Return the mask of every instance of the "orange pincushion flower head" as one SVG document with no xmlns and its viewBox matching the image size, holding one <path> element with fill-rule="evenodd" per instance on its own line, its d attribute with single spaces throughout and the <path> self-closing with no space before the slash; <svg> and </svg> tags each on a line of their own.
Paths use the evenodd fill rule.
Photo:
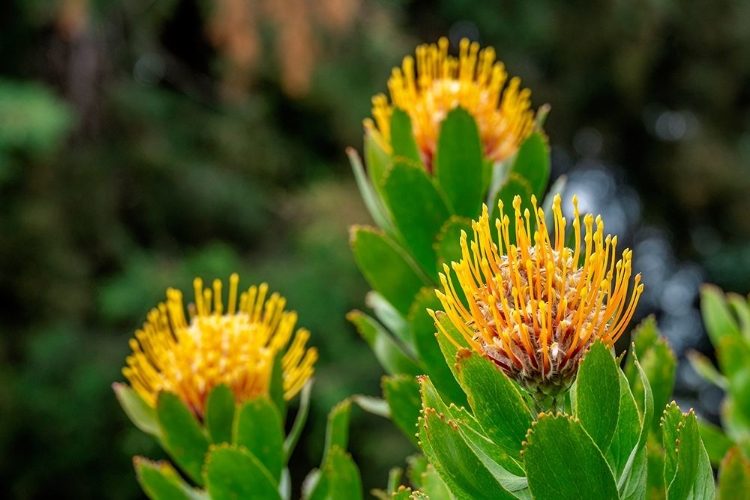
<svg viewBox="0 0 750 500">
<path fill-rule="evenodd" d="M 431 172 L 440 126 L 449 111 L 459 106 L 467 110 L 476 121 L 485 157 L 495 161 L 501 161 L 513 155 L 534 127 L 534 113 L 530 108 L 530 90 L 520 88 L 520 79 L 516 76 L 509 81 L 503 63 L 495 60 L 495 52 L 490 46 L 480 51 L 478 42 L 470 43 L 468 39 L 461 40 L 458 59 L 448 54 L 449 41 L 442 37 L 438 43 L 421 45 L 416 50 L 416 69 L 414 57 L 405 56 L 401 68 L 394 68 L 388 84 L 392 105 L 383 93 L 373 97 L 373 120 L 365 120 L 365 126 L 384 151 L 391 152 L 391 132 L 390 121 L 394 106 L 404 111 L 410 116 L 414 136 L 427 170 Z"/>
<path fill-rule="evenodd" d="M 155 406 L 159 393 L 165 391 L 175 393 L 200 419 L 204 415 L 207 396 L 217 386 L 224 383 L 233 391 L 236 401 L 240 402 L 261 394 L 268 394 L 274 362 L 280 352 L 286 351 L 281 357 L 284 396 L 286 400 L 293 398 L 311 376 L 317 356 L 317 349 L 304 347 L 310 335 L 304 328 L 294 332 L 297 314 L 284 310 L 286 300 L 275 292 L 267 298 L 268 285 L 252 286 L 238 296 L 238 276 L 234 273 L 230 278 L 229 294 L 226 312 L 222 298 L 222 282 L 215 279 L 212 288 L 205 288 L 199 277 L 194 280 L 195 303 L 189 305 L 189 320 L 185 315 L 182 294 L 178 289 L 167 290 L 167 301 L 151 311 L 143 327 L 130 342 L 133 353 L 127 359 L 123 373 L 135 391 L 151 406 Z"/>
<path fill-rule="evenodd" d="M 492 231 L 486 205 L 479 220 L 473 222 L 473 240 L 469 245 L 466 233 L 461 236 L 462 259 L 453 265 L 458 283 L 454 284 L 447 267 L 441 277 L 443 291 L 437 293 L 446 314 L 473 349 L 493 361 L 496 366 L 526 389 L 545 407 L 558 402 L 575 378 L 580 361 L 594 340 L 599 339 L 611 347 L 629 323 L 643 288 L 638 274 L 628 301 L 628 286 L 631 275 L 632 252 L 626 249 L 619 260 L 616 255 L 617 237 L 605 236 L 602 219 L 588 214 L 582 219 L 586 232 L 582 246 L 577 198 L 572 198 L 575 211 L 572 223 L 576 242 L 574 250 L 565 246 L 566 219 L 562 215 L 560 195 L 553 201 L 554 232 L 549 235 L 543 211 L 532 196 L 533 216 L 527 208 L 522 215 L 520 196 L 514 198 L 515 244 L 511 238 L 509 218 L 500 202 L 500 219 L 495 221 L 495 236 Z M 460 300 L 456 287 L 461 288 L 468 302 L 468 309 Z M 438 328 L 451 339 L 438 321 Z"/>
</svg>

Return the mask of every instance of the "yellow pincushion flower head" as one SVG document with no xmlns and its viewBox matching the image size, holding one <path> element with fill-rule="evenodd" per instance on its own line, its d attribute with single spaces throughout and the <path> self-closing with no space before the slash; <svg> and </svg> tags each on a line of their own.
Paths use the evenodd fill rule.
<svg viewBox="0 0 750 500">
<path fill-rule="evenodd" d="M 520 80 L 517 76 L 509 80 L 502 61 L 495 61 L 495 51 L 490 46 L 479 51 L 479 43 L 464 39 L 459 43 L 459 58 L 448 55 L 449 40 L 441 38 L 437 44 L 424 44 L 416 48 L 416 60 L 409 55 L 404 58 L 401 68 L 394 68 L 388 84 L 392 105 L 383 93 L 373 97 L 372 119 L 365 120 L 365 127 L 384 151 L 391 153 L 391 132 L 390 121 L 394 106 L 408 113 L 411 120 L 414 137 L 427 170 L 431 172 L 440 126 L 449 111 L 460 106 L 469 112 L 476 121 L 485 157 L 495 161 L 501 161 L 515 154 L 519 146 L 534 129 L 534 113 L 530 108 L 530 89 L 520 89 Z"/>
<path fill-rule="evenodd" d="M 638 274 L 628 301 L 628 291 L 631 272 L 632 252 L 626 248 L 619 260 L 616 255 L 617 237 L 604 236 L 604 225 L 600 216 L 587 215 L 582 219 L 586 232 L 582 246 L 577 198 L 573 196 L 575 249 L 565 247 L 566 219 L 562 216 L 561 199 L 557 194 L 552 205 L 554 224 L 553 234 L 548 233 L 544 212 L 532 196 L 533 216 L 527 208 L 522 215 L 520 196 L 514 198 L 515 244 L 511 239 L 511 222 L 500 201 L 500 218 L 495 221 L 496 240 L 493 234 L 486 205 L 479 220 L 473 222 L 473 240 L 469 245 L 465 231 L 460 240 L 462 255 L 460 262 L 453 264 L 458 283 L 453 283 L 446 265 L 441 278 L 443 291 L 437 293 L 446 314 L 472 348 L 494 362 L 497 367 L 531 393 L 540 405 L 547 408 L 558 403 L 575 378 L 580 361 L 595 339 L 599 339 L 611 347 L 629 323 L 643 288 Z M 468 301 L 468 309 L 462 302 L 457 291 L 458 285 Z M 441 333 L 451 338 L 433 313 Z M 531 226 L 536 223 L 532 241 Z"/>
<path fill-rule="evenodd" d="M 151 406 L 155 406 L 159 393 L 165 391 L 174 393 L 201 419 L 204 414 L 208 395 L 217 385 L 224 384 L 231 388 L 237 402 L 268 393 L 275 359 L 280 352 L 286 351 L 281 358 L 284 398 L 288 401 L 297 394 L 312 374 L 317 355 L 316 349 L 305 347 L 310 334 L 304 329 L 294 330 L 298 314 L 284 310 L 286 300 L 275 292 L 268 297 L 268 285 L 252 286 L 238 296 L 239 277 L 234 273 L 230 278 L 229 294 L 226 312 L 222 299 L 222 282 L 215 279 L 212 288 L 205 288 L 200 278 L 194 280 L 195 303 L 189 305 L 189 318 L 185 316 L 182 293 L 175 289 L 168 289 L 166 302 L 151 310 L 143 327 L 130 342 L 133 353 L 127 359 L 123 373 L 135 391 Z"/>
</svg>

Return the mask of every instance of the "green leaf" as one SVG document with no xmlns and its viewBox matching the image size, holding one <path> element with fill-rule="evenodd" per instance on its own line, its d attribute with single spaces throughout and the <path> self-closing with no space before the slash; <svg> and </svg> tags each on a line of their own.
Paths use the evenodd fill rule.
<svg viewBox="0 0 750 500">
<path fill-rule="evenodd" d="M 406 346 L 413 350 L 415 348 L 412 330 L 407 319 L 377 292 L 372 291 L 366 294 L 365 301 L 366 305 L 372 309 L 376 317 L 380 323 L 393 333 L 396 338 Z"/>
<path fill-rule="evenodd" d="M 419 428 L 419 433 L 424 452 L 452 493 L 458 498 L 487 499 L 514 499 L 513 495 L 503 489 L 463 439 L 455 423 L 443 414 L 438 414 L 434 408 L 425 408 Z"/>
<path fill-rule="evenodd" d="M 610 350 L 600 341 L 595 341 L 581 363 L 577 377 L 576 404 L 575 413 L 588 433 L 601 451 L 604 453 L 608 450 L 617 426 L 620 407 L 620 371 Z"/>
<path fill-rule="evenodd" d="M 632 387 L 639 377 L 637 369 L 634 364 L 635 360 L 643 355 L 652 348 L 659 338 L 659 333 L 657 329 L 655 318 L 653 316 L 649 316 L 640 323 L 634 330 L 632 336 L 632 346 L 631 353 L 626 360 L 625 366 L 624 370 Z"/>
<path fill-rule="evenodd" d="M 394 108 L 391 118 L 391 135 L 392 157 L 393 161 L 401 161 L 409 163 L 416 167 L 424 168 L 413 133 L 411 120 L 407 113 L 398 108 Z"/>
<path fill-rule="evenodd" d="M 730 391 L 734 394 L 734 390 L 735 380 L 738 375 L 742 376 L 743 372 L 747 372 L 750 362 L 750 346 L 741 336 L 724 336 L 715 345 L 717 352 L 717 360 L 722 373 L 729 379 Z"/>
<path fill-rule="evenodd" d="M 215 444 L 232 442 L 232 430 L 234 421 L 235 409 L 235 401 L 233 392 L 227 385 L 221 384 L 214 388 L 209 395 L 206 407 L 205 424 L 212 442 Z"/>
<path fill-rule="evenodd" d="M 399 375 L 391 377 L 383 377 L 382 384 L 383 394 L 390 408 L 391 418 L 396 425 L 407 437 L 416 446 L 418 446 L 418 441 L 416 437 L 417 423 L 420 413 L 421 407 L 421 403 L 419 391 L 419 385 L 414 377 L 405 375 Z"/>
<path fill-rule="evenodd" d="M 418 294 L 410 310 L 408 318 L 414 337 L 414 342 L 418 356 L 427 373 L 440 392 L 451 401 L 460 406 L 466 404 L 466 396 L 453 375 L 443 356 L 437 339 L 435 322 L 427 311 L 429 309 L 433 310 L 439 309 L 441 305 L 433 289 L 425 286 Z"/>
<path fill-rule="evenodd" d="M 401 486 L 398 491 L 393 493 L 391 497 L 394 500 L 410 500 L 412 497 L 412 489 Z"/>
<path fill-rule="evenodd" d="M 669 401 L 671 397 L 674 385 L 676 373 L 676 366 L 677 362 L 674 354 L 663 338 L 659 338 L 659 340 L 640 358 L 643 369 L 646 374 L 651 386 L 655 408 L 663 408 Z M 655 416 L 652 422 L 654 429 L 658 432 L 659 419 Z"/>
<path fill-rule="evenodd" d="M 730 308 L 736 317 L 743 336 L 747 342 L 750 342 L 750 305 L 746 298 L 734 293 L 728 293 L 726 297 Z"/>
<path fill-rule="evenodd" d="M 284 463 L 287 464 L 294 449 L 301 435 L 308 416 L 310 405 L 310 398 L 312 387 L 312 380 L 308 380 L 303 387 L 301 393 L 299 407 L 295 416 L 294 422 L 284 442 Z"/>
<path fill-rule="evenodd" d="M 652 439 L 646 444 L 647 458 L 647 499 L 662 499 L 666 498 L 666 487 L 664 473 L 665 454 L 661 443 Z"/>
<path fill-rule="evenodd" d="M 434 173 L 455 214 L 473 219 L 477 218 L 483 200 L 484 178 L 483 149 L 476 122 L 472 115 L 462 108 L 458 107 L 448 112 L 440 127 L 434 163 Z"/>
<path fill-rule="evenodd" d="M 710 338 L 714 346 L 718 346 L 721 339 L 727 336 L 733 336 L 740 337 L 741 333 L 739 327 L 726 303 L 723 292 L 717 287 L 713 285 L 704 285 L 701 289 L 701 309 L 703 320 Z"/>
<path fill-rule="evenodd" d="M 631 468 L 635 466 L 636 456 L 632 455 L 644 449 L 638 447 L 642 426 L 637 407 L 624 373 L 618 369 L 619 389 L 619 414 L 615 431 L 608 451 L 605 455 L 612 466 L 615 476 L 618 481 L 618 488 L 622 492 L 624 487 L 621 485 L 630 480 L 630 478 L 620 482 L 628 462 L 632 458 Z M 632 469 L 627 473 L 633 475 Z"/>
<path fill-rule="evenodd" d="M 736 446 L 728 450 L 728 451 L 723 459 L 722 459 L 718 477 L 718 490 L 717 500 L 750 500 L 750 461 L 744 457 L 739 448 Z"/>
<path fill-rule="evenodd" d="M 516 492 L 527 487 L 527 482 L 525 478 L 520 476 L 523 472 L 520 462 L 492 441 L 485 433 L 476 419 L 464 408 L 458 408 L 455 404 L 446 405 L 432 383 L 428 376 L 418 377 L 419 382 L 423 408 L 430 408 L 451 419 L 453 427 L 458 430 L 465 442 L 488 471 L 503 488 L 511 492 Z"/>
<path fill-rule="evenodd" d="M 280 481 L 284 460 L 284 432 L 281 418 L 276 408 L 267 396 L 259 396 L 245 402 L 239 409 L 235 423 L 234 442 L 237 446 L 246 448 L 266 468 L 276 484 Z"/>
<path fill-rule="evenodd" d="M 337 447 L 342 450 L 346 450 L 348 444 L 349 430 L 349 425 L 351 413 L 351 404 L 350 400 L 346 399 L 337 404 L 329 413 L 327 423 L 323 458 L 323 462 L 327 461 L 332 448 Z"/>
<path fill-rule="evenodd" d="M 482 428 L 494 443 L 518 461 L 521 457 L 521 444 L 524 439 L 533 419 L 530 411 L 523 397 L 513 382 L 490 361 L 472 352 L 462 351 L 457 363 L 459 382 L 466 392 L 471 407 Z"/>
<path fill-rule="evenodd" d="M 397 375 L 401 373 L 415 376 L 424 372 L 411 357 L 410 358 L 385 329 L 371 317 L 359 311 L 355 310 L 347 314 L 347 319 L 355 325 L 358 331 L 363 338 L 370 346 L 376 357 L 387 373 Z"/>
<path fill-rule="evenodd" d="M 543 413 L 528 434 L 523 454 L 531 492 L 534 498 L 540 499 L 571 500 L 580 500 L 584 491 L 587 498 L 600 500 L 619 499 L 617 487 L 608 464 L 594 442 L 584 429 L 580 422 L 562 414 L 555 416 Z"/>
<path fill-rule="evenodd" d="M 440 348 L 446 363 L 453 374 L 454 377 L 458 382 L 459 378 L 456 368 L 456 355 L 458 351 L 456 344 L 464 348 L 468 348 L 468 343 L 467 341 L 444 312 L 438 311 L 434 313 L 436 320 L 440 326 L 439 330 L 436 336 Z"/>
<path fill-rule="evenodd" d="M 735 444 L 732 439 L 727 436 L 722 429 L 703 420 L 698 420 L 698 426 L 701 437 L 710 459 L 712 466 L 718 468 L 722 460 L 728 452 Z"/>
<path fill-rule="evenodd" d="M 126 384 L 120 383 L 115 383 L 112 387 L 121 406 L 131 421 L 137 428 L 146 433 L 155 437 L 160 441 L 163 439 L 157 416 L 156 409 L 148 405 L 131 387 Z"/>
<path fill-rule="evenodd" d="M 549 181 L 550 167 L 549 147 L 547 141 L 540 132 L 535 132 L 530 135 L 521 145 L 514 161 L 511 171 L 511 176 L 517 175 L 524 178 L 528 183 L 532 192 L 537 198 L 541 198 Z"/>
<path fill-rule="evenodd" d="M 403 315 L 407 314 L 415 296 L 422 286 L 427 285 L 427 281 L 423 280 L 404 254 L 391 240 L 375 229 L 355 225 L 351 230 L 350 243 L 357 263 L 364 276 L 371 286 L 387 300 Z"/>
<path fill-rule="evenodd" d="M 353 148 L 348 148 L 347 152 L 357 185 L 366 207 L 369 213 L 376 225 L 389 234 L 394 234 L 395 230 L 383 202 L 380 194 L 375 191 L 378 187 L 374 188 L 366 176 L 365 172 L 360 159 L 357 153 Z"/>
<path fill-rule="evenodd" d="M 665 410 L 662 418 L 663 436 L 663 441 L 665 452 L 664 476 L 667 487 L 667 500 L 684 500 L 690 498 L 713 498 L 713 479 L 706 451 L 701 441 L 696 417 L 693 411 L 683 414 L 673 401 Z M 705 495 L 710 491 L 710 496 Z"/>
<path fill-rule="evenodd" d="M 146 495 L 152 500 L 191 500 L 199 498 L 196 491 L 189 487 L 183 480 L 174 468 L 168 462 L 153 462 L 141 457 L 134 457 L 134 464 L 138 481 Z"/>
<path fill-rule="evenodd" d="M 303 493 L 303 498 L 310 500 L 355 500 L 362 499 L 363 495 L 360 473 L 356 465 L 349 455 L 337 445 L 330 450 L 311 491 L 306 497 Z"/>
<path fill-rule="evenodd" d="M 689 350 L 687 353 L 687 357 L 693 369 L 705 380 L 721 388 L 726 391 L 728 388 L 729 382 L 717 369 L 707 357 L 701 353 L 695 350 Z"/>
<path fill-rule="evenodd" d="M 382 194 L 380 190 L 384 176 L 391 164 L 391 158 L 389 154 L 381 148 L 370 132 L 366 130 L 364 138 L 364 157 L 370 182 L 382 199 Z"/>
<path fill-rule="evenodd" d="M 207 461 L 205 474 L 207 487 L 211 500 L 252 500 L 261 498 L 265 500 L 281 499 L 277 489 L 277 485 L 263 464 L 253 455 L 244 449 L 226 445 L 212 448 Z"/>
<path fill-rule="evenodd" d="M 436 248 L 438 260 L 438 266 L 442 268 L 443 263 L 449 265 L 453 262 L 459 262 L 461 258 L 461 254 L 460 239 L 462 232 L 466 232 L 468 236 L 473 234 L 472 227 L 472 220 L 465 218 L 453 215 L 448 219 L 440 230 L 436 242 Z"/>
<path fill-rule="evenodd" d="M 384 179 L 382 190 L 396 226 L 409 250 L 412 257 L 432 280 L 437 281 L 437 269 L 435 247 L 435 241 L 443 225 L 448 219 L 450 214 L 443 199 L 436 189 L 432 180 L 422 167 L 416 166 L 395 160 Z"/>
<path fill-rule="evenodd" d="M 410 483 L 413 487 L 417 488 L 431 500 L 453 500 L 451 494 L 444 482 L 440 478 L 434 467 L 427 460 L 425 456 L 420 454 L 407 457 L 408 468 L 407 469 L 407 477 Z"/>
<path fill-rule="evenodd" d="M 162 391 L 157 402 L 157 412 L 165 448 L 173 459 L 197 485 L 203 485 L 202 470 L 206 454 L 209 447 L 209 441 L 203 429 L 193 414 L 176 395 Z"/>
<path fill-rule="evenodd" d="M 644 445 L 636 453 L 634 461 L 627 477 L 624 477 L 624 484 L 619 488 L 620 492 L 620 498 L 623 500 L 641 500 L 645 498 L 647 493 L 648 461 L 647 449 Z"/>
</svg>

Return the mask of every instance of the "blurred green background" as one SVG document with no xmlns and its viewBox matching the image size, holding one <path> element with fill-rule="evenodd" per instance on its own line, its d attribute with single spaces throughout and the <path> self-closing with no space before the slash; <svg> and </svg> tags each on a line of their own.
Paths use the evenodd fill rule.
<svg viewBox="0 0 750 500">
<path fill-rule="evenodd" d="M 453 45 L 463 36 L 494 46 L 510 71 L 532 89 L 534 106 L 553 104 L 547 127 L 553 153 L 553 178 L 566 176 L 566 191 L 578 192 L 584 209 L 603 213 L 609 228 L 635 249 L 635 263 L 647 286 L 637 317 L 655 312 L 665 334 L 680 356 L 690 347 L 708 350 L 696 306 L 698 284 L 706 280 L 745 294 L 750 285 L 750 2 L 653 0 L 556 2 L 440 0 L 133 0 L 121 3 L 98 0 L 5 0 L 0 11 L 0 498 L 142 498 L 130 462 L 132 455 L 163 456 L 154 444 L 128 423 L 111 390 L 128 353 L 127 340 L 170 285 L 189 290 L 192 277 L 223 278 L 238 270 L 243 284 L 264 281 L 287 296 L 320 350 L 311 420 L 292 464 L 295 492 L 306 472 L 320 461 L 326 412 L 350 393 L 379 394 L 380 367 L 343 315 L 360 306 L 367 288 L 348 251 L 347 225 L 368 222 L 344 156 L 345 146 L 361 147 L 361 120 L 369 114 L 370 96 L 385 89 L 390 69 L 418 44 L 448 35 Z M 353 419 L 351 452 L 361 465 L 366 489 L 384 486 L 388 469 L 414 450 L 386 421 L 358 412 Z M 684 363 L 678 381 L 678 396 L 714 419 L 721 393 L 702 384 Z"/>
</svg>

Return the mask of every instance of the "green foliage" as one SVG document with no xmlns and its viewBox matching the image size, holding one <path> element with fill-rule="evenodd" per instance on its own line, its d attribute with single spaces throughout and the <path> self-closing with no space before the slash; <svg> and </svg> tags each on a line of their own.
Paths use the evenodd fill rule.
<svg viewBox="0 0 750 500">
<path fill-rule="evenodd" d="M 612 500 L 619 498 L 615 479 L 600 449 L 583 427 L 579 421 L 569 416 L 560 415 L 556 416 L 542 414 L 529 432 L 524 450 L 524 460 L 529 482 L 529 487 L 534 498 L 580 499 L 582 491 L 593 498 Z"/>
<path fill-rule="evenodd" d="M 307 477 L 303 486 L 302 495 L 303 500 L 356 500 L 363 499 L 362 482 L 359 470 L 349 454 L 345 451 L 349 438 L 349 424 L 351 408 L 351 402 L 345 400 L 333 408 L 328 418 L 323 459 L 319 469 L 313 470 Z"/>
<path fill-rule="evenodd" d="M 389 374 L 429 374 L 443 395 L 459 404 L 466 400 L 450 376 L 433 335 L 435 330 L 424 309 L 437 309 L 439 304 L 431 294 L 439 285 L 438 273 L 460 258 L 459 238 L 462 231 L 471 232 L 471 219 L 477 219 L 490 192 L 502 191 L 503 186 L 518 182 L 532 187 L 529 192 L 541 196 L 549 177 L 549 153 L 546 141 L 539 133 L 533 134 L 521 147 L 517 156 L 509 161 L 512 176 L 499 175 L 504 165 L 493 165 L 484 158 L 476 120 L 464 109 L 458 107 L 449 111 L 440 125 L 432 171 L 426 170 L 413 135 L 411 119 L 403 110 L 394 109 L 391 119 L 390 155 L 381 148 L 368 132 L 365 137 L 364 154 L 367 165 L 367 177 L 358 157 L 349 149 L 348 153 L 359 189 L 373 219 L 382 231 L 358 227 L 352 229 L 350 243 L 358 266 L 380 299 L 387 301 L 401 318 L 396 320 L 390 310 L 387 321 L 381 318 L 386 328 L 381 328 L 360 312 L 348 315 L 374 350 L 381 364 Z M 502 200 L 510 207 L 514 192 L 505 190 Z M 377 302 L 374 306 L 377 317 L 385 308 Z M 490 186 L 491 178 L 496 178 L 495 186 Z M 409 334 L 403 325 L 410 325 Z"/>
<path fill-rule="evenodd" d="M 281 500 L 278 490 L 278 483 L 274 479 L 261 461 L 251 453 L 243 448 L 232 445 L 222 445 L 213 448 L 207 456 L 205 468 L 205 480 L 208 494 L 212 500 L 248 500 L 258 498 L 273 500 Z"/>
<path fill-rule="evenodd" d="M 285 461 L 283 442 L 284 442 L 283 424 L 278 411 L 274 404 L 265 396 L 260 396 L 247 401 L 238 409 L 238 413 L 233 426 L 233 442 L 237 447 L 245 449 L 262 464 L 277 485 L 280 480 Z"/>
<path fill-rule="evenodd" d="M 458 107 L 448 112 L 440 127 L 435 160 L 435 176 L 443 190 L 454 214 L 473 219 L 479 213 L 483 195 L 487 188 L 485 179 L 489 177 L 485 172 L 482 146 L 477 125 L 473 117 L 463 108 Z"/>
<path fill-rule="evenodd" d="M 173 459 L 188 475 L 198 485 L 203 485 L 202 470 L 205 456 L 210 444 L 205 431 L 201 426 L 194 415 L 176 395 L 164 391 L 159 397 L 157 404 L 157 412 L 165 449 Z"/>
<path fill-rule="evenodd" d="M 732 447 L 726 454 L 721 463 L 718 482 L 717 500 L 746 500 L 750 499 L 750 461 L 746 458 L 738 447 Z"/>
<path fill-rule="evenodd" d="M 135 457 L 134 462 L 138 480 L 147 496 L 152 500 L 197 500 L 204 497 L 196 490 L 189 487 L 173 468 L 166 462 L 155 463 L 139 457 Z"/>
</svg>

